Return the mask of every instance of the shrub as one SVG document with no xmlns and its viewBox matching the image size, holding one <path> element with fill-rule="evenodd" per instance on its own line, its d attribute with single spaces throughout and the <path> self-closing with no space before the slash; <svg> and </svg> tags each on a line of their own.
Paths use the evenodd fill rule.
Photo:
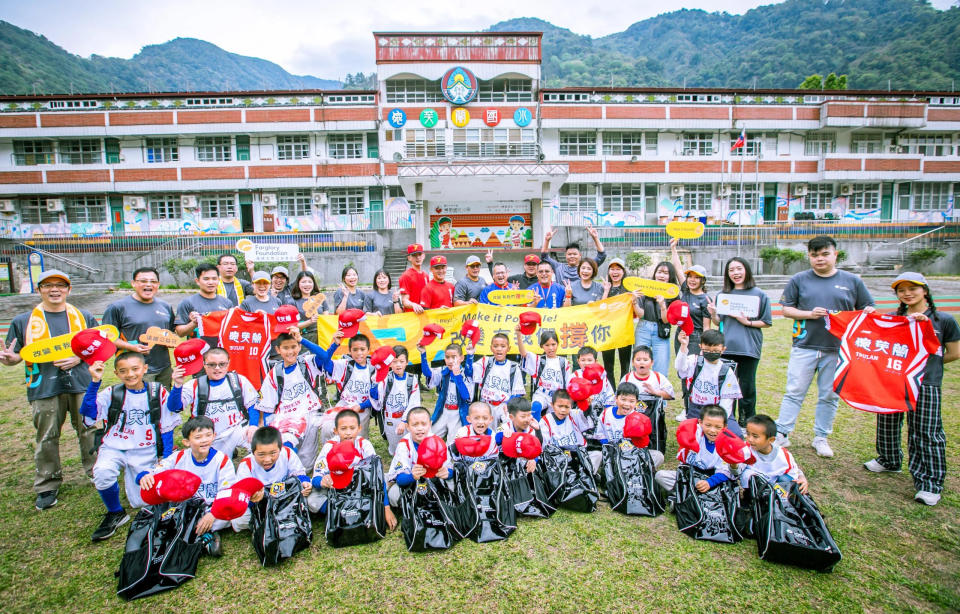
<svg viewBox="0 0 960 614">
<path fill-rule="evenodd" d="M 920 248 L 908 254 L 906 258 L 907 263 L 914 267 L 921 268 L 930 264 L 941 258 L 946 257 L 946 252 L 940 249 L 934 248 Z"/>
<path fill-rule="evenodd" d="M 652 264 L 652 258 L 646 253 L 636 251 L 631 253 L 626 257 L 625 262 L 629 272 L 636 275 L 644 268 Z"/>
</svg>

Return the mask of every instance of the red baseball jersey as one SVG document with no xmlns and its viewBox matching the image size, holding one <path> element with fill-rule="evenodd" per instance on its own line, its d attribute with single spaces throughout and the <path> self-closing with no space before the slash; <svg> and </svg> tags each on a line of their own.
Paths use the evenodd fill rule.
<svg viewBox="0 0 960 614">
<path fill-rule="evenodd" d="M 411 267 L 406 270 L 399 279 L 398 284 L 402 293 L 406 294 L 409 302 L 419 304 L 421 301 L 421 294 L 429 279 L 427 273 L 423 271 L 417 271 Z M 411 311 L 409 308 L 404 311 Z"/>
<path fill-rule="evenodd" d="M 451 307 L 453 303 L 453 296 L 455 288 L 454 284 L 447 282 L 437 282 L 431 279 L 421 292 L 421 305 L 426 309 L 433 309 L 445 307 Z"/>
<path fill-rule="evenodd" d="M 925 366 L 929 355 L 942 350 L 932 325 L 929 321 L 918 322 L 907 317 L 857 311 L 831 312 L 826 319 L 826 326 L 829 332 L 840 339 L 839 360 L 834 380 L 834 389 L 841 398 L 854 408 L 877 413 L 896 413 L 915 410 Z"/>
<path fill-rule="evenodd" d="M 235 307 L 225 311 L 217 311 L 202 317 L 199 335 L 219 338 L 219 345 L 230 354 L 230 369 L 246 377 L 255 389 L 259 390 L 266 371 L 266 361 L 271 345 L 271 331 L 270 316 L 263 312 L 250 313 Z"/>
</svg>

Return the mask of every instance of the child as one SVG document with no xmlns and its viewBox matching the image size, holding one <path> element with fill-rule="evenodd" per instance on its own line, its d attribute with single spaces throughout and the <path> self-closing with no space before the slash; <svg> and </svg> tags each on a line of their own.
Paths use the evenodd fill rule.
<svg viewBox="0 0 960 614">
<path fill-rule="evenodd" d="M 422 405 L 418 377 L 414 374 L 407 374 L 408 352 L 404 346 L 397 345 L 392 348 L 395 356 L 390 364 L 390 371 L 384 381 L 371 387 L 371 398 L 377 406 L 375 410 L 383 412 L 385 435 L 388 442 L 388 450 L 391 455 L 395 454 L 397 445 L 407 428 L 406 421 L 408 409 Z"/>
<path fill-rule="evenodd" d="M 803 473 L 788 450 L 776 444 L 777 428 L 772 418 L 763 414 L 758 414 L 747 419 L 746 432 L 746 441 L 750 446 L 757 460 L 751 464 L 740 464 L 740 484 L 745 489 L 749 488 L 750 480 L 753 475 L 760 475 L 773 484 L 779 483 L 787 485 L 795 480 L 799 484 L 801 494 L 806 494 L 808 490 L 808 483 Z"/>
<path fill-rule="evenodd" d="M 509 337 L 503 333 L 497 333 L 491 338 L 490 347 L 492 355 L 483 357 L 478 364 L 479 371 L 475 373 L 475 379 L 479 382 L 476 400 L 485 402 L 489 405 L 493 413 L 493 426 L 495 427 L 507 419 L 506 410 L 506 404 L 511 398 L 524 396 L 525 392 L 522 373 L 518 364 L 507 359 L 507 353 L 510 347 Z"/>
<path fill-rule="evenodd" d="M 270 426 L 264 426 L 257 429 L 251 440 L 252 452 L 241 461 L 236 472 L 238 481 L 248 477 L 255 477 L 265 485 L 265 489 L 276 483 L 281 483 L 290 477 L 295 477 L 300 481 L 302 497 L 309 497 L 312 487 L 311 482 L 299 458 L 290 448 L 283 445 L 282 436 L 279 430 Z M 234 531 L 239 532 L 249 527 L 251 511 L 247 510 L 242 516 L 232 521 Z M 252 503 L 258 503 L 264 496 L 266 490 L 262 489 L 252 495 L 250 499 Z"/>
<path fill-rule="evenodd" d="M 389 502 L 393 506 L 399 505 L 402 488 L 412 487 L 426 472 L 426 468 L 417 463 L 417 451 L 420 444 L 424 439 L 432 434 L 431 429 L 430 413 L 425 407 L 416 407 L 408 410 L 407 421 L 407 427 L 408 433 L 402 438 L 397 447 L 397 451 L 391 463 L 391 467 L 386 476 Z M 448 465 L 444 465 L 438 472 L 437 476 L 443 479 L 449 478 L 452 472 Z"/>
<path fill-rule="evenodd" d="M 588 377 L 593 370 L 597 370 L 602 380 L 602 386 L 600 392 L 595 395 L 590 399 L 591 405 L 606 407 L 611 407 L 615 405 L 615 393 L 613 387 L 602 368 L 597 361 L 598 355 L 597 351 L 593 348 L 589 346 L 584 346 L 578 351 L 577 358 L 578 369 L 574 372 L 573 376 L 595 381 L 596 377 Z M 598 365 L 589 370 L 586 368 L 591 365 Z"/>
<path fill-rule="evenodd" d="M 532 405 L 530 401 L 523 397 L 514 397 L 507 404 L 509 420 L 501 424 L 495 436 L 495 442 L 497 446 L 501 445 L 504 438 L 514 433 L 536 433 L 540 425 L 535 423 L 533 416 Z M 536 468 L 536 460 L 528 460 L 526 464 L 527 473 L 532 473 Z"/>
<path fill-rule="evenodd" d="M 211 348 L 203 354 L 203 365 L 204 373 L 184 385 L 184 376 L 174 377 L 170 398 L 180 398 L 183 408 L 193 417 L 207 416 L 213 421 L 215 434 L 213 447 L 232 459 L 235 449 L 248 447 L 245 424 L 250 416 L 255 415 L 259 394 L 246 377 L 234 371 L 229 371 L 230 356 L 223 348 Z M 250 425 L 258 426 L 252 420 Z"/>
<path fill-rule="evenodd" d="M 720 331 L 711 329 L 703 332 L 700 341 L 701 355 L 692 355 L 688 354 L 689 338 L 683 331 L 679 331 L 677 336 L 680 346 L 674 363 L 679 377 L 688 380 L 688 395 L 686 399 L 686 418 L 699 418 L 703 407 L 710 405 L 718 405 L 726 411 L 728 416 L 727 427 L 739 437 L 743 436 L 742 430 L 733 416 L 733 401 L 742 397 L 735 371 L 736 363 L 720 358 L 724 350 L 724 336 Z"/>
<path fill-rule="evenodd" d="M 638 398 L 643 400 L 656 399 L 672 400 L 675 396 L 674 390 L 666 375 L 652 369 L 654 362 L 653 351 L 649 346 L 641 345 L 634 348 L 633 352 L 632 363 L 633 370 L 622 377 L 620 382 L 621 386 L 626 383 L 631 383 L 637 388 Z"/>
<path fill-rule="evenodd" d="M 300 354 L 302 337 L 298 326 L 290 326 L 289 332 L 280 334 L 274 342 L 280 361 L 271 367 L 260 390 L 261 399 L 257 410 L 252 411 L 250 417 L 252 426 L 259 426 L 262 412 L 264 425 L 268 423 L 280 431 L 285 446 L 290 447 L 299 457 L 304 466 L 311 466 L 316 459 L 321 418 L 321 401 L 316 390 L 316 383 L 322 376 L 323 359 L 311 353 Z"/>
<path fill-rule="evenodd" d="M 416 346 L 421 356 L 421 368 L 427 380 L 426 388 L 437 391 L 437 400 L 432 419 L 434 434 L 446 438 L 448 445 L 452 443 L 460 426 L 467 424 L 468 407 L 472 397 L 472 352 L 468 354 L 465 361 L 461 345 L 451 343 L 445 350 L 444 357 L 445 367 L 437 372 L 432 370 L 427 359 L 425 348 L 421 345 Z M 472 350 L 472 345 L 467 346 Z"/>
<path fill-rule="evenodd" d="M 680 434 L 683 424 L 678 430 L 678 440 L 681 445 L 677 457 L 681 464 L 687 464 L 711 474 L 706 480 L 698 480 L 694 486 L 698 492 L 705 493 L 732 478 L 729 467 L 716 451 L 716 440 L 727 423 L 727 410 L 717 405 L 705 405 L 698 417 L 694 437 L 698 447 L 697 451 L 683 447 Z M 655 479 L 668 493 L 672 493 L 675 487 L 677 474 L 676 470 L 660 470 L 655 475 Z M 704 334 L 716 331 L 706 330 Z"/>
<path fill-rule="evenodd" d="M 486 435 L 490 436 L 491 440 L 490 445 L 484 454 L 478 458 L 485 458 L 491 456 L 496 455 L 498 448 L 494 436 L 494 432 L 491 426 L 494 425 L 494 420 L 493 412 L 489 404 L 481 401 L 477 401 L 470 404 L 467 417 L 468 425 L 460 427 L 456 434 L 456 440 L 465 437 L 482 436 Z"/>
<path fill-rule="evenodd" d="M 586 441 L 583 434 L 585 417 L 580 409 L 573 409 L 573 401 L 567 390 L 559 389 L 554 392 L 552 398 L 552 412 L 541 418 L 539 425 L 544 447 L 551 444 L 561 447 L 586 446 Z"/>
<path fill-rule="evenodd" d="M 344 336 L 343 330 L 338 330 L 332 337 L 330 347 L 325 350 L 306 339 L 301 339 L 301 344 L 320 359 L 326 372 L 336 384 L 338 395 L 334 409 L 327 413 L 321 427 L 321 438 L 325 441 L 333 437 L 333 413 L 339 409 L 351 409 L 360 416 L 361 432 L 367 438 L 372 406 L 370 392 L 373 374 L 368 362 L 370 347 L 369 338 L 363 334 L 357 334 L 351 337 L 348 343 L 349 358 L 332 359 Z"/>
<path fill-rule="evenodd" d="M 120 471 L 124 471 L 125 488 L 128 501 L 134 508 L 144 506 L 135 477 L 152 469 L 157 461 L 173 449 L 173 429 L 179 419 L 170 412 L 179 412 L 182 408 L 179 397 L 170 398 L 164 388 L 157 382 L 144 383 L 143 378 L 148 369 L 143 354 L 128 351 L 120 354 L 115 360 L 115 373 L 122 383 L 98 393 L 106 364 L 102 361 L 95 361 L 88 367 L 92 379 L 83 398 L 80 412 L 87 427 L 100 420 L 105 421 L 102 440 L 93 470 L 93 481 L 106 508 L 106 512 L 91 541 L 105 540 L 130 519 L 120 502 L 118 479 Z M 179 367 L 172 372 L 175 379 L 183 377 L 183 369 Z"/>
<path fill-rule="evenodd" d="M 206 512 L 196 525 L 196 535 L 203 535 L 208 553 L 218 558 L 222 553 L 219 531 L 231 525 L 229 521 L 216 519 L 210 511 L 210 507 L 221 489 L 229 488 L 236 480 L 236 472 L 229 457 L 212 447 L 215 437 L 215 425 L 208 416 L 190 417 L 182 426 L 182 436 L 187 448 L 173 453 L 162 460 L 153 471 L 139 477 L 140 489 L 149 489 L 153 487 L 156 473 L 171 469 L 184 470 L 200 477 L 202 481 L 197 494 L 205 500 Z"/>
<path fill-rule="evenodd" d="M 605 409 L 601 415 L 600 421 L 603 432 L 603 437 L 600 444 L 619 443 L 624 440 L 623 433 L 625 420 L 627 415 L 637 410 L 637 405 L 639 401 L 640 393 L 635 384 L 622 382 L 618 387 L 616 393 L 616 407 Z M 661 466 L 665 456 L 657 450 L 650 449 L 649 452 L 655 468 Z M 589 455 L 595 471 L 598 471 L 602 458 L 602 451 L 591 451 Z M 645 354 L 647 359 L 646 368 L 648 372 L 652 361 L 652 353 Z M 651 372 L 655 375 L 662 377 L 658 372 Z"/>
<path fill-rule="evenodd" d="M 559 344 L 557 333 L 552 330 L 542 330 L 539 337 L 539 342 L 544 354 L 540 356 L 526 350 L 518 323 L 516 331 L 518 350 L 521 357 L 523 370 L 533 378 L 537 386 L 533 393 L 531 409 L 534 420 L 534 428 L 538 428 L 542 413 L 549 411 L 551 395 L 558 389 L 565 389 L 568 381 L 573 377 L 571 366 L 566 358 L 557 356 Z"/>
</svg>

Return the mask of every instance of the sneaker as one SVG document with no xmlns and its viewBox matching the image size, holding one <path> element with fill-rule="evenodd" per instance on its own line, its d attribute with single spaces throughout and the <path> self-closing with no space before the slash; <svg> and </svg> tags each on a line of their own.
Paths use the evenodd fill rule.
<svg viewBox="0 0 960 614">
<path fill-rule="evenodd" d="M 890 472 L 896 473 L 900 473 L 902 471 L 899 469 L 890 469 L 880 463 L 878 459 L 873 459 L 862 464 L 869 471 L 877 473 Z"/>
<path fill-rule="evenodd" d="M 914 499 L 919 502 L 929 506 L 934 506 L 938 504 L 941 498 L 941 494 L 927 491 L 918 491 L 915 495 Z"/>
<path fill-rule="evenodd" d="M 831 458 L 834 456 L 834 452 L 829 445 L 826 437 L 814 437 L 811 444 L 819 457 Z"/>
<path fill-rule="evenodd" d="M 686 420 L 686 414 L 685 412 L 681 412 L 675 416 L 675 420 L 678 422 L 682 422 Z"/>
<path fill-rule="evenodd" d="M 102 541 L 114 535 L 118 528 L 129 521 L 129 515 L 123 510 L 116 512 L 108 512 L 104 515 L 103 519 L 98 527 L 94 532 L 92 536 L 92 541 Z"/>
<path fill-rule="evenodd" d="M 50 508 L 56 505 L 58 501 L 57 497 L 59 492 L 56 490 L 39 493 L 37 495 L 35 505 L 36 509 L 42 511 Z"/>
<path fill-rule="evenodd" d="M 215 558 L 219 558 L 223 555 L 220 535 L 216 532 L 207 532 L 200 538 L 204 544 L 207 554 Z"/>
<path fill-rule="evenodd" d="M 775 443 L 780 447 L 785 448 L 790 446 L 791 444 L 790 440 L 788 436 L 782 433 L 778 432 L 776 438 Z"/>
</svg>

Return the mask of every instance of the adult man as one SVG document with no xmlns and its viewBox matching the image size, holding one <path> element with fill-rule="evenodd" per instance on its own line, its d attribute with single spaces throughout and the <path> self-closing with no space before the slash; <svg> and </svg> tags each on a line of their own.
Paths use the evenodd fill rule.
<svg viewBox="0 0 960 614">
<path fill-rule="evenodd" d="M 539 298 L 533 306 L 539 308 L 557 308 L 562 307 L 565 296 L 565 291 L 563 287 L 558 284 L 552 282 L 553 269 L 548 261 L 541 261 L 537 266 L 538 283 L 530 287 Z"/>
<path fill-rule="evenodd" d="M 452 306 L 455 287 L 451 282 L 447 282 L 445 278 L 447 267 L 447 259 L 443 256 L 434 256 L 430 262 L 430 268 L 432 277 L 424 288 L 421 293 L 421 305 L 423 309 L 433 309 Z"/>
<path fill-rule="evenodd" d="M 177 314 L 175 322 L 177 335 L 188 336 L 199 325 L 201 317 L 215 311 L 230 309 L 233 305 L 229 299 L 217 293 L 220 282 L 217 268 L 212 265 L 204 263 L 197 266 L 195 270 L 198 289 L 198 294 L 186 298 L 177 306 Z"/>
<path fill-rule="evenodd" d="M 553 268 L 556 274 L 556 282 L 562 285 L 568 282 L 572 284 L 579 280 L 579 266 L 582 258 L 579 243 L 574 242 L 567 245 L 565 251 L 565 263 L 561 263 L 549 256 L 550 240 L 555 236 L 557 230 L 551 229 L 545 234 L 542 249 L 541 260 L 548 262 Z M 597 254 L 595 261 L 598 267 L 604 262 L 606 255 L 596 229 L 588 225 L 587 230 L 597 249 Z"/>
<path fill-rule="evenodd" d="M 479 257 L 472 255 L 467 258 L 465 268 L 466 276 L 458 281 L 455 286 L 454 293 L 454 305 L 457 306 L 477 303 L 486 285 L 484 281 L 480 279 L 479 274 L 481 263 Z"/>
<path fill-rule="evenodd" d="M 400 278 L 398 283 L 401 293 L 402 305 L 405 311 L 412 311 L 417 314 L 422 313 L 421 294 L 428 281 L 428 275 L 421 269 L 425 256 L 423 246 L 415 243 L 407 246 L 407 258 L 409 267 Z"/>
<path fill-rule="evenodd" d="M 36 434 L 34 490 L 37 494 L 35 505 L 38 510 L 48 509 L 57 503 L 58 490 L 63 481 L 59 445 L 62 428 L 68 414 L 78 437 L 82 465 L 87 476 L 92 478 L 92 470 L 96 460 L 94 448 L 94 428 L 84 426 L 79 411 L 83 396 L 91 380 L 88 369 L 77 356 L 46 363 L 26 363 L 27 398 L 31 406 Z M 0 342 L 0 363 L 11 367 L 21 362 L 19 351 L 31 343 L 97 326 L 97 321 L 90 313 L 67 303 L 71 288 L 69 275 L 51 268 L 39 275 L 37 284 L 41 300 L 40 304 L 32 310 L 18 315 L 11 321 L 5 344 Z"/>
<path fill-rule="evenodd" d="M 253 290 L 251 283 L 237 278 L 236 275 L 238 268 L 236 256 L 226 253 L 219 256 L 217 262 L 217 267 L 220 278 L 216 290 L 217 294 L 225 297 L 231 301 L 231 306 L 238 306 L 244 299 L 246 295 L 252 294 Z M 252 264 L 247 268 L 252 268 Z"/>
<path fill-rule="evenodd" d="M 783 315 L 794 320 L 793 333 L 793 344 L 787 369 L 787 384 L 776 423 L 778 432 L 777 442 L 783 446 L 791 445 L 788 437 L 794 427 L 804 399 L 815 374 L 817 378 L 818 392 L 812 446 L 820 457 L 833 457 L 833 452 L 826 439 L 831 432 L 840 397 L 833 392 L 833 382 L 838 360 L 839 340 L 827 331 L 824 318 L 830 311 L 873 310 L 874 300 L 860 278 L 853 274 L 836 268 L 837 252 L 835 240 L 828 236 L 816 236 L 808 242 L 808 255 L 811 269 L 795 274 L 790 280 L 782 295 Z"/>
<path fill-rule="evenodd" d="M 168 347 L 157 343 L 152 348 L 139 342 L 139 338 L 150 326 L 173 331 L 175 326 L 175 311 L 167 302 L 155 298 L 159 287 L 159 274 L 155 268 L 143 267 L 134 271 L 132 282 L 134 294 L 109 304 L 104 313 L 103 323 L 115 326 L 121 335 L 116 344 L 119 351 L 133 351 L 144 355 L 148 369 L 147 375 L 142 379 L 147 382 L 157 381 L 170 390 L 172 371 Z"/>
<path fill-rule="evenodd" d="M 489 293 L 497 290 L 505 290 L 511 287 L 507 279 L 507 267 L 503 262 L 498 262 L 493 265 L 493 282 L 485 287 L 479 299 L 479 303 L 490 304 Z"/>
<path fill-rule="evenodd" d="M 523 268 L 523 274 L 512 275 L 508 277 L 508 282 L 512 284 L 517 284 L 518 289 L 526 289 L 538 283 L 537 267 L 541 261 L 539 257 L 535 254 L 528 254 L 524 257 Z"/>
<path fill-rule="evenodd" d="M 283 266 L 277 266 L 272 270 L 271 277 L 271 286 L 270 290 L 272 295 L 282 304 L 287 304 L 291 299 L 289 284 L 289 273 L 287 268 Z"/>
</svg>

